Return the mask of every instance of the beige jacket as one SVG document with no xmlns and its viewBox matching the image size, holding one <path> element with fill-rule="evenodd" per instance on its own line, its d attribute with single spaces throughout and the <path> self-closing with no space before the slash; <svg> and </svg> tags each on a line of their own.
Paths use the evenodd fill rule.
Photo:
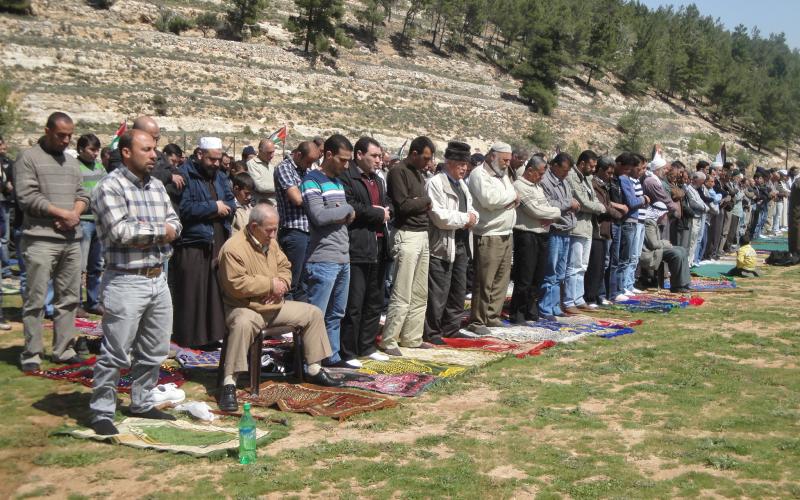
<svg viewBox="0 0 800 500">
<path fill-rule="evenodd" d="M 514 183 L 514 187 L 519 195 L 520 199 L 520 204 L 517 208 L 517 217 L 514 229 L 517 230 L 539 233 L 548 233 L 550 224 L 554 219 L 558 219 L 561 215 L 560 209 L 550 205 L 541 186 L 534 184 L 521 176 Z"/>
<path fill-rule="evenodd" d="M 469 189 L 473 199 L 474 207 L 480 215 L 480 219 L 473 230 L 474 234 L 482 236 L 510 235 L 516 220 L 516 211 L 512 208 L 505 208 L 516 200 L 516 193 L 507 172 L 500 177 L 492 170 L 490 166 L 484 163 L 473 170 L 470 175 L 468 181 Z"/>
<path fill-rule="evenodd" d="M 463 180 L 458 181 L 465 196 L 467 212 L 460 212 L 458 196 L 452 186 L 446 173 L 440 172 L 433 177 L 427 182 L 426 189 L 427 194 L 431 201 L 432 208 L 429 212 L 430 225 L 428 229 L 429 239 L 430 257 L 440 259 L 449 262 L 453 262 L 455 255 L 455 231 L 464 227 L 469 221 L 469 213 L 475 214 L 477 220 L 479 220 L 478 212 L 473 208 L 472 197 L 466 184 Z M 470 253 L 472 253 L 472 238 L 469 238 Z"/>
</svg>

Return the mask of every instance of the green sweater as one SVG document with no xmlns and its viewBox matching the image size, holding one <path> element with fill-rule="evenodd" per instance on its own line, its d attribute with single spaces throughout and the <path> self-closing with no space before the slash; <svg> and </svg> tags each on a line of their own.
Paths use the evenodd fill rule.
<svg viewBox="0 0 800 500">
<path fill-rule="evenodd" d="M 80 225 L 70 231 L 65 232 L 57 231 L 54 226 L 55 219 L 47 213 L 50 204 L 62 209 L 71 210 L 78 199 L 89 205 L 89 196 L 83 185 L 80 165 L 77 159 L 63 153 L 54 154 L 44 151 L 41 139 L 38 145 L 21 153 L 14 164 L 14 176 L 17 199 L 24 216 L 22 229 L 25 236 L 71 241 L 82 238 Z"/>
<path fill-rule="evenodd" d="M 105 170 L 101 162 L 97 162 L 91 166 L 88 165 L 79 159 L 83 181 L 82 184 L 87 193 L 90 198 L 95 186 L 106 174 Z M 81 216 L 81 220 L 90 221 L 95 221 L 95 215 L 88 206 L 87 209 Z"/>
</svg>

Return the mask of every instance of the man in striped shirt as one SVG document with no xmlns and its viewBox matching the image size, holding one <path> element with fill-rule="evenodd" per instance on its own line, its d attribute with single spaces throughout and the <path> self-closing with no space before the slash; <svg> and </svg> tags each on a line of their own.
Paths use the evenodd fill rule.
<svg viewBox="0 0 800 500">
<path fill-rule="evenodd" d="M 169 244 L 179 236 L 182 226 L 163 184 L 150 176 L 156 161 L 155 140 L 143 130 L 132 130 L 123 134 L 119 142 L 122 165 L 98 183 L 93 192 L 91 206 L 97 217 L 97 227 L 105 252 L 106 269 L 101 285 L 104 314 L 102 324 L 104 334 L 100 354 L 94 370 L 93 392 L 90 405 L 93 416 L 91 425 L 98 435 L 118 434 L 113 422 L 116 406 L 116 391 L 120 369 L 130 367 L 132 380 L 130 413 L 133 417 L 174 420 L 172 416 L 155 408 L 149 394 L 157 384 L 160 365 L 167 358 L 172 322 L 172 301 L 163 267 L 173 251 Z"/>
<path fill-rule="evenodd" d="M 340 345 L 340 323 L 346 309 L 350 277 L 348 225 L 355 219 L 354 208 L 347 203 L 343 184 L 338 178 L 345 170 L 352 159 L 353 147 L 347 138 L 339 134 L 334 134 L 325 141 L 323 148 L 323 162 L 319 170 L 311 170 L 305 176 L 301 187 L 305 209 L 308 215 L 310 230 L 310 239 L 302 281 L 305 287 L 309 303 L 318 307 L 325 315 L 325 324 L 331 347 L 332 354 L 323 364 L 330 366 L 342 365 L 357 368 L 361 366 L 358 360 L 342 360 L 339 353 Z"/>
</svg>

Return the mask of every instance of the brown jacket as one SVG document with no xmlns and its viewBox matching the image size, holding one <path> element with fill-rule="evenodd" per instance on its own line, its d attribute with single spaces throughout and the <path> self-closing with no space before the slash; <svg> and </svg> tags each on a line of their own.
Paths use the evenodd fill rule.
<svg viewBox="0 0 800 500">
<path fill-rule="evenodd" d="M 276 304 L 263 304 L 262 299 L 272 293 L 273 287 L 272 279 L 277 277 L 285 282 L 288 288 L 291 282 L 291 265 L 274 238 L 271 242 L 267 253 L 262 252 L 257 243 L 246 228 L 235 233 L 223 246 L 219 255 L 219 278 L 225 304 L 230 307 L 246 307 L 260 313 L 278 312 L 284 302 Z"/>
</svg>

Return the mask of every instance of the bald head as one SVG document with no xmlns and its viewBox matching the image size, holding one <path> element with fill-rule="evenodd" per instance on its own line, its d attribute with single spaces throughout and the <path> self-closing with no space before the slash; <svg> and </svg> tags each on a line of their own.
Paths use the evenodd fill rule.
<svg viewBox="0 0 800 500">
<path fill-rule="evenodd" d="M 140 130 L 145 132 L 149 134 L 154 140 L 157 143 L 160 138 L 160 129 L 156 121 L 151 117 L 146 115 L 142 115 L 134 120 L 132 128 L 135 130 Z"/>
</svg>

